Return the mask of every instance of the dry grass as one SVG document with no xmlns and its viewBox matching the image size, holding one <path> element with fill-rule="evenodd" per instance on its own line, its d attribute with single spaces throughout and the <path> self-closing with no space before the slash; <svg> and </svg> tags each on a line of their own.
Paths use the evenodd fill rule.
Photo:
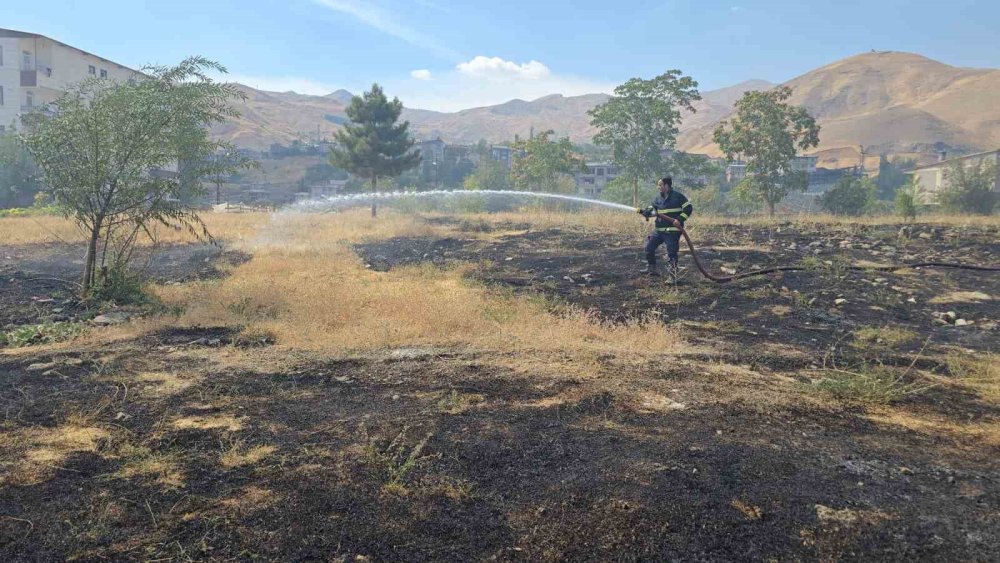
<svg viewBox="0 0 1000 563">
<path fill-rule="evenodd" d="M 378 238 L 440 234 L 433 226 L 405 215 L 386 214 L 375 221 L 363 211 L 329 215 L 279 214 L 257 237 L 253 260 L 237 268 L 229 278 L 218 282 L 158 288 L 158 295 L 167 303 L 185 308 L 181 321 L 193 325 L 248 325 L 276 336 L 278 344 L 296 348 L 338 352 L 420 345 L 469 345 L 485 349 L 600 352 L 611 351 L 645 355 L 651 349 L 666 351 L 679 344 L 675 334 L 653 319 L 611 325 L 579 310 L 556 316 L 548 312 L 544 302 L 491 292 L 463 280 L 463 268 L 442 271 L 434 266 L 407 267 L 380 274 L 366 269 L 348 244 Z"/>
<path fill-rule="evenodd" d="M 201 416 L 197 415 L 178 418 L 172 421 L 172 426 L 177 429 L 194 429 L 198 430 L 217 429 L 222 429 L 230 431 L 235 431 L 240 430 L 243 426 L 243 420 L 228 414 L 213 414 Z"/>
<path fill-rule="evenodd" d="M 124 443 L 107 457 L 123 461 L 122 468 L 113 476 L 123 479 L 132 479 L 139 478 L 150 479 L 157 484 L 167 489 L 183 487 L 186 481 L 182 466 L 182 461 L 179 454 L 166 452 L 154 451 L 147 447 Z"/>
<path fill-rule="evenodd" d="M 994 354 L 982 354 L 972 355 L 956 352 L 952 352 L 946 356 L 945 360 L 949 371 L 961 384 L 972 388 L 983 398 L 1000 405 L 1000 363 Z"/>
<path fill-rule="evenodd" d="M 867 347 L 871 345 L 879 345 L 893 348 L 902 344 L 913 341 L 918 337 L 917 333 L 909 329 L 897 326 L 867 326 L 854 331 L 854 346 L 861 348 Z"/>
<path fill-rule="evenodd" d="M 85 240 L 85 234 L 70 220 L 55 216 L 30 216 L 28 217 L 10 217 L 0 218 L 0 244 L 31 244 L 61 242 L 82 244 Z M 250 240 L 258 228 L 269 221 L 268 214 L 262 213 L 206 213 L 201 216 L 214 237 L 228 241 Z M 159 243 L 175 243 L 196 242 L 196 238 L 186 231 L 169 229 L 159 226 L 154 230 Z M 145 239 L 144 244 L 151 242 Z"/>
<path fill-rule="evenodd" d="M 236 442 L 220 454 L 220 464 L 227 469 L 231 469 L 245 466 L 254 465 L 268 458 L 276 451 L 276 447 L 267 445 L 246 447 L 241 443 Z"/>
<path fill-rule="evenodd" d="M 59 465 L 72 453 L 96 451 L 101 441 L 107 438 L 108 432 L 100 427 L 78 424 L 74 421 L 57 427 L 34 427 L 17 429 L 0 427 L 0 448 L 9 464 L 0 465 L 0 490 L 5 485 L 31 485 L 45 481 L 60 470 L 65 470 Z"/>
</svg>

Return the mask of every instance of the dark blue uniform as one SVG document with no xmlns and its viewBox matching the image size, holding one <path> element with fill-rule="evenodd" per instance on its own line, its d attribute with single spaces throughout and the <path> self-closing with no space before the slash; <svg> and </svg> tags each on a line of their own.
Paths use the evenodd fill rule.
<svg viewBox="0 0 1000 563">
<path fill-rule="evenodd" d="M 681 230 L 657 216 L 654 231 L 648 238 L 645 249 L 647 262 L 654 267 L 656 263 L 656 249 L 662 244 L 666 244 L 668 257 L 670 263 L 677 263 Z M 658 194 L 649 206 L 643 210 L 643 214 L 647 217 L 662 215 L 678 220 L 683 224 L 693 213 L 693 206 L 686 196 L 672 189 L 666 195 Z"/>
</svg>

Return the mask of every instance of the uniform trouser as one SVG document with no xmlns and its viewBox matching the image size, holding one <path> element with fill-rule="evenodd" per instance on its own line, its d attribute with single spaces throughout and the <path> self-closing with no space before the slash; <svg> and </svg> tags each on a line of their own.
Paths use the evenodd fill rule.
<svg viewBox="0 0 1000 563">
<path fill-rule="evenodd" d="M 673 263 L 677 262 L 680 243 L 680 232 L 666 232 L 654 231 L 647 239 L 645 250 L 647 262 L 651 265 L 656 265 L 656 250 L 662 244 L 666 244 L 667 250 L 668 260 Z"/>
</svg>

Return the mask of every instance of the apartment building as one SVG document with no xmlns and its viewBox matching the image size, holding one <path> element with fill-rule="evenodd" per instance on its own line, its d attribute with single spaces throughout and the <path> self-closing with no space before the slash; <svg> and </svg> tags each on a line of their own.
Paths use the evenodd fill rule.
<svg viewBox="0 0 1000 563">
<path fill-rule="evenodd" d="M 89 78 L 104 78 L 120 80 L 127 80 L 142 73 L 109 60 L 41 35 L 0 28 L 0 132 L 17 125 L 21 114 L 44 108 L 55 100 L 71 86 Z"/>
<path fill-rule="evenodd" d="M 992 163 L 996 171 L 996 176 L 993 186 L 993 191 L 1000 192 L 1000 149 L 991 151 L 973 154 L 947 159 L 947 153 L 943 152 L 939 154 L 939 162 L 914 168 L 908 173 L 918 180 L 920 187 L 920 193 L 925 203 L 932 204 L 937 202 L 937 195 L 944 189 L 948 187 L 948 176 L 949 168 L 956 165 L 960 165 L 967 168 L 981 165 L 985 163 Z"/>
<path fill-rule="evenodd" d="M 585 165 L 586 170 L 574 174 L 578 193 L 582 195 L 595 197 L 600 196 L 607 184 L 619 175 L 619 168 L 610 162 L 587 162 Z"/>
</svg>

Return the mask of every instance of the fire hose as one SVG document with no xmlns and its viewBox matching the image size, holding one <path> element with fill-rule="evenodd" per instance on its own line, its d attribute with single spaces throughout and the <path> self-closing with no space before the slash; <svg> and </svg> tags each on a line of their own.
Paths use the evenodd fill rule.
<svg viewBox="0 0 1000 563">
<path fill-rule="evenodd" d="M 804 271 L 809 268 L 802 266 L 785 266 L 759 269 L 727 276 L 718 276 L 711 273 L 706 269 L 700 260 L 690 237 L 680 222 L 663 214 L 655 215 L 678 228 L 688 247 L 696 266 L 702 275 L 708 279 L 717 283 L 725 283 L 749 277 L 764 275 L 777 272 Z M 929 261 L 885 266 L 867 266 L 849 265 L 846 269 L 858 271 L 893 271 L 901 269 L 928 268 L 943 268 L 995 272 L 1000 271 L 1000 266 L 982 266 L 958 263 Z"/>
</svg>

